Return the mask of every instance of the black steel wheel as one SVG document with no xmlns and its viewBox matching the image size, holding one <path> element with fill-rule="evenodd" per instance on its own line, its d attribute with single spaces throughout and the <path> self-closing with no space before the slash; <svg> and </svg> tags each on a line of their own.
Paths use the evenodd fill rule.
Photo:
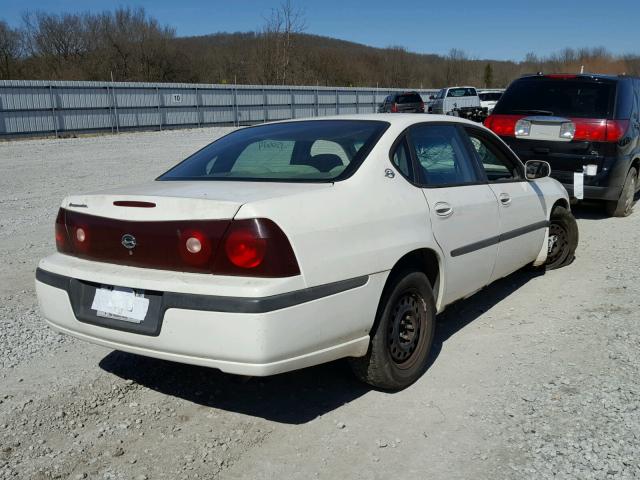
<svg viewBox="0 0 640 480">
<path fill-rule="evenodd" d="M 428 366 L 428 358 L 435 331 L 435 303 L 431 286 L 427 277 L 423 272 L 408 270 L 392 273 L 386 285 L 381 298 L 373 328 L 370 334 L 371 342 L 368 352 L 364 357 L 349 359 L 355 375 L 366 383 L 385 390 L 400 390 L 412 384 L 422 375 Z"/>
<path fill-rule="evenodd" d="M 550 220 L 548 240 L 547 246 L 548 250 L 545 265 L 545 270 L 551 270 L 563 267 L 571 263 L 575 257 L 575 252 L 578 242 L 578 229 L 576 221 L 570 211 L 563 207 L 558 206 L 553 210 Z"/>
</svg>

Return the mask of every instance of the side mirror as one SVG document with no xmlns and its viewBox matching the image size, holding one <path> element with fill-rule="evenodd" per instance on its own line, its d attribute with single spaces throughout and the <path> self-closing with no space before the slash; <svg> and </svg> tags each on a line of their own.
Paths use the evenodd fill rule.
<svg viewBox="0 0 640 480">
<path fill-rule="evenodd" d="M 549 163 L 545 161 L 539 160 L 530 160 L 525 163 L 526 179 L 531 180 L 548 177 L 551 173 L 551 168 Z"/>
<path fill-rule="evenodd" d="M 436 99 L 435 98 L 435 96 L 433 95 L 429 95 L 429 99 L 432 100 Z"/>
</svg>

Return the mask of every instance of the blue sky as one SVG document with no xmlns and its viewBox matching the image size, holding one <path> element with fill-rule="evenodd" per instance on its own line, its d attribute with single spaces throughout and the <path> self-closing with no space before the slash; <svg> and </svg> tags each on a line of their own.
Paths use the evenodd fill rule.
<svg viewBox="0 0 640 480">
<path fill-rule="evenodd" d="M 516 0 L 480 1 L 449 1 L 405 0 L 400 2 L 373 0 L 366 1 L 328 0 L 317 1 L 293 0 L 306 11 L 307 32 L 334 37 L 380 47 L 401 45 L 414 52 L 446 54 L 451 48 L 461 48 L 473 57 L 501 59 L 522 59 L 527 52 L 545 55 L 566 47 L 603 46 L 615 53 L 640 53 L 640 0 L 594 1 L 539 0 L 524 2 Z M 264 17 L 280 0 L 208 0 L 137 0 L 112 2 L 107 0 L 0 0 L 0 17 L 14 25 L 19 24 L 22 12 L 26 10 L 67 11 L 100 11 L 121 6 L 142 6 L 162 23 L 173 25 L 179 35 L 196 35 L 224 31 L 246 31 L 259 29 Z"/>
</svg>

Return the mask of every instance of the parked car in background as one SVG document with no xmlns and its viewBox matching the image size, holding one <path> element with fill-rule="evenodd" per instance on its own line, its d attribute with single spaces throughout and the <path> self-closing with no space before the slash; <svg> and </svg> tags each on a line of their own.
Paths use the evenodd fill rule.
<svg viewBox="0 0 640 480">
<path fill-rule="evenodd" d="M 579 236 L 564 187 L 549 177 L 548 163 L 533 160 L 524 165 L 498 137 L 479 124 L 452 117 L 384 114 L 345 116 L 267 124 L 239 129 L 206 146 L 150 183 L 89 194 L 74 193 L 63 200 L 55 223 L 56 253 L 40 261 L 36 274 L 36 290 L 42 312 L 51 326 L 60 332 L 110 348 L 168 360 L 211 367 L 235 374 L 264 376 L 349 357 L 357 377 L 384 390 L 405 388 L 427 369 L 437 313 L 458 299 L 465 298 L 492 282 L 532 263 L 552 270 L 572 262 Z"/>
<path fill-rule="evenodd" d="M 386 97 L 384 102 L 379 106 L 378 111 L 380 113 L 425 113 L 425 105 L 419 93 L 415 92 L 404 92 L 390 95 Z"/>
<path fill-rule="evenodd" d="M 491 114 L 495 106 L 502 95 L 504 90 L 497 90 L 493 89 L 491 90 L 479 90 L 478 95 L 480 99 L 481 105 L 482 108 L 486 108 L 487 114 Z"/>
<path fill-rule="evenodd" d="M 431 109 L 430 113 L 437 114 L 453 115 L 480 122 L 487 116 L 487 110 L 482 108 L 480 99 L 476 90 L 474 87 L 464 86 L 462 87 L 450 87 L 442 89 L 432 98 Z"/>
<path fill-rule="evenodd" d="M 541 159 L 550 163 L 553 177 L 562 182 L 569 193 L 578 199 L 605 200 L 608 213 L 613 216 L 626 216 L 631 213 L 635 194 L 640 187 L 638 176 L 640 165 L 640 78 L 589 74 L 541 74 L 522 77 L 511 84 L 495 107 L 493 114 L 486 119 L 485 125 L 503 138 L 522 160 Z"/>
</svg>

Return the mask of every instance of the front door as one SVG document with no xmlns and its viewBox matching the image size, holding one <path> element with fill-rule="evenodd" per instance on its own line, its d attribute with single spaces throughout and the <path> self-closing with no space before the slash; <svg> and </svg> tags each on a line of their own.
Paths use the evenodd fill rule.
<svg viewBox="0 0 640 480">
<path fill-rule="evenodd" d="M 495 195 L 486 182 L 481 180 L 481 174 L 460 128 L 453 124 L 430 123 L 413 125 L 408 132 L 408 140 L 416 160 L 417 176 L 430 210 L 430 217 L 433 233 L 445 256 L 446 274 L 443 304 L 468 296 L 489 283 L 497 254 L 498 219 L 499 213 Z"/>
<path fill-rule="evenodd" d="M 485 174 L 487 181 L 497 200 L 500 220 L 498 254 L 491 281 L 501 278 L 532 262 L 538 255 L 543 244 L 547 225 L 546 207 L 543 195 L 535 183 L 526 180 L 522 164 L 516 159 L 510 151 L 490 134 L 476 127 L 465 127 L 478 162 Z"/>
</svg>

